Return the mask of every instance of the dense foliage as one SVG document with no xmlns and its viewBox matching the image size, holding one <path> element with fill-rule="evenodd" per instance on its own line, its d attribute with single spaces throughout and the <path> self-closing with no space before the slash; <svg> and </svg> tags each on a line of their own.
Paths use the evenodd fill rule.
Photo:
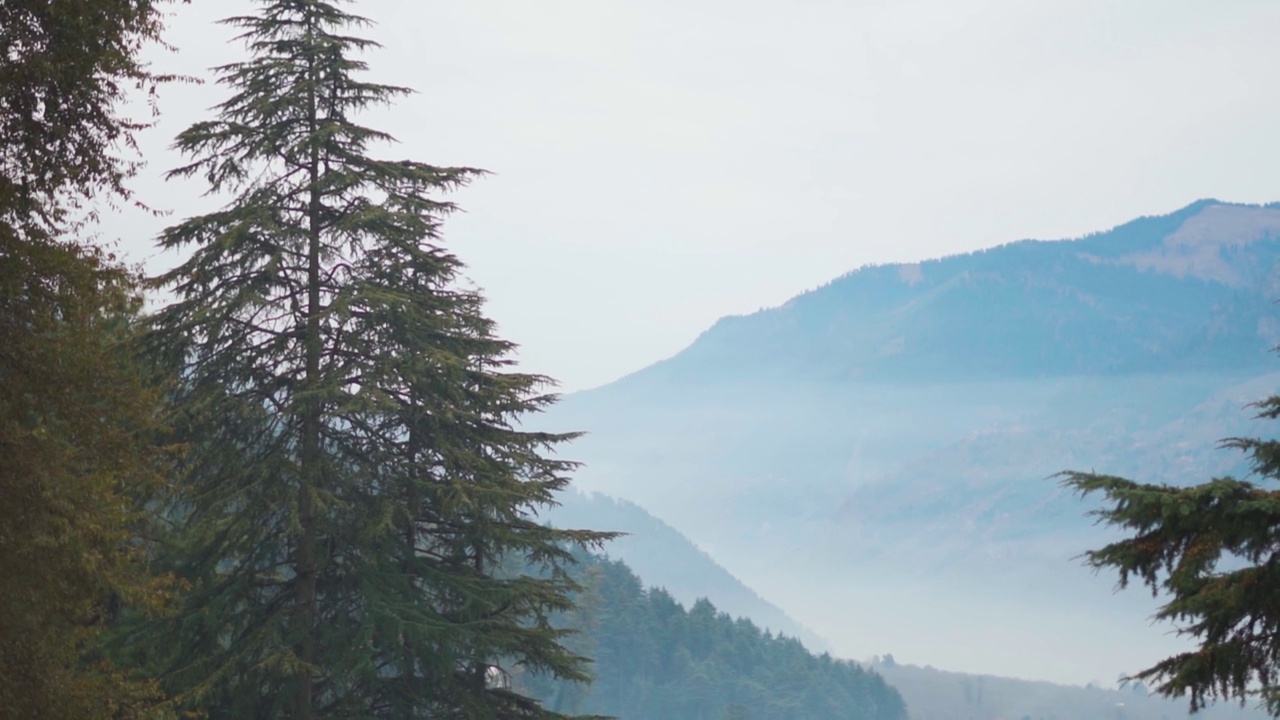
<svg viewBox="0 0 1280 720">
<path fill-rule="evenodd" d="M 521 683 L 553 709 L 577 713 L 595 713 L 633 720 L 792 720 L 797 717 L 815 720 L 902 720 L 908 717 L 901 696 L 876 674 L 854 663 L 810 654 L 798 640 L 763 632 L 748 620 L 730 618 L 703 598 L 687 610 L 662 589 L 647 589 L 623 562 L 585 556 L 579 565 L 583 587 L 576 609 L 560 621 L 584 631 L 570 642 L 581 651 L 595 658 L 595 681 L 589 686 L 534 677 L 521 678 Z"/>
<path fill-rule="evenodd" d="M 1101 493 L 1106 503 L 1093 513 L 1106 524 L 1123 529 L 1129 536 L 1086 554 L 1092 567 L 1116 569 L 1121 588 L 1134 580 L 1167 597 L 1155 618 L 1178 623 L 1178 633 L 1196 639 L 1199 648 L 1172 656 L 1134 675 L 1169 696 L 1189 696 L 1193 711 L 1213 698 L 1260 699 L 1273 716 L 1280 716 L 1280 605 L 1276 601 L 1280 586 L 1280 490 L 1231 477 L 1221 477 L 1190 487 L 1143 483 L 1103 474 L 1068 472 L 1063 483 L 1083 494 Z M 1255 438 L 1234 438 L 1223 443 L 1250 456 L 1255 473 L 1268 485 L 1280 478 L 1280 441 Z M 1272 396 L 1256 404 L 1262 418 L 1280 418 L 1280 396 Z"/>
<path fill-rule="evenodd" d="M 146 569 L 144 501 L 162 486 L 161 452 L 151 443 L 160 401 L 129 345 L 139 306 L 136 277 L 109 255 L 79 238 L 73 212 L 93 198 L 126 196 L 124 182 L 136 166 L 120 154 L 140 125 L 118 115 L 116 106 L 128 85 L 158 81 L 136 59 L 141 45 L 158 38 L 159 3 L 148 0 L 0 0 L 0 579 L 0 707 L 7 718 L 126 718 L 153 713 L 156 685 L 106 661 L 99 640 L 122 606 L 153 611 L 164 599 L 164 583 Z"/>
<path fill-rule="evenodd" d="M 148 574 L 137 533 L 143 526 L 140 501 L 160 488 L 159 453 L 148 441 L 158 410 L 157 396 L 144 382 L 127 344 L 137 304 L 129 275 L 92 250 L 59 242 L 22 242 L 0 232 L 0 440 L 0 657 L 0 704 L 11 717 L 40 718 L 133 716 L 156 694 L 151 683 L 131 679 L 96 655 L 96 640 L 122 603 L 153 610 L 162 598 L 162 583 Z"/>
<path fill-rule="evenodd" d="M 134 88 L 152 90 L 168 76 L 154 74 L 138 57 L 143 45 L 160 41 L 162 0 L 1 0 L 0 5 L 0 147 L 0 222 L 19 230 L 44 231 L 60 229 L 69 209 L 84 207 L 90 197 L 129 197 L 125 182 L 137 168 L 137 160 L 124 154 L 133 147 L 133 134 L 147 124 L 120 111 L 126 92 Z"/>
</svg>

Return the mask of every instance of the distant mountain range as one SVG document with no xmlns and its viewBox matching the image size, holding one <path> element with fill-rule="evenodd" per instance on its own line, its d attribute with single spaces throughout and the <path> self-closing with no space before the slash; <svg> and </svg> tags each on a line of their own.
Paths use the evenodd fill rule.
<svg viewBox="0 0 1280 720">
<path fill-rule="evenodd" d="M 1220 702 L 1208 705 L 1195 715 L 1189 715 L 1187 700 L 1165 698 L 1154 694 L 1142 684 L 1067 686 L 1049 683 L 943 671 L 932 667 L 897 664 L 891 658 L 877 658 L 867 666 L 884 678 L 904 697 L 911 720 L 1165 720 L 1190 717 L 1196 720 L 1264 720 L 1271 717 L 1254 703 L 1242 707 L 1236 702 Z"/>
<path fill-rule="evenodd" d="M 721 382 L 731 379 L 798 381 L 935 382 L 1130 373 L 1159 373 L 1256 368 L 1266 363 L 1265 351 L 1280 343 L 1280 317 L 1274 303 L 1280 296 L 1280 278 L 1271 271 L 1280 254 L 1274 239 L 1280 227 L 1280 206 L 1239 206 L 1203 200 L 1167 216 L 1140 219 L 1108 231 L 1070 242 L 1021 241 L 978 252 L 919 263 L 865 267 L 792 299 L 781 307 L 720 320 L 685 351 L 619 382 L 618 386 Z"/>
<path fill-rule="evenodd" d="M 889 652 L 908 662 L 968 671 L 1081 683 L 1141 669 L 1182 644 L 1145 621 L 1155 603 L 1138 591 L 1112 596 L 1113 578 L 1093 576 L 1072 558 L 1109 537 L 1083 515 L 1090 507 L 1062 490 L 1049 476 L 1064 469 L 1095 469 L 1147 480 L 1187 483 L 1242 469 L 1239 456 L 1214 448 L 1221 437 L 1269 432 L 1243 408 L 1280 385 L 1280 364 L 1271 352 L 1280 335 L 1280 206 L 1246 206 L 1203 200 L 1167 216 L 1145 218 L 1071 242 L 1024 241 L 925 263 L 861 268 L 773 309 L 718 321 L 685 351 L 600 389 L 570 395 L 544 418 L 548 427 L 588 431 L 567 453 L 586 463 L 578 485 L 635 502 L 685 535 L 751 588 L 832 642 L 837 653 L 854 658 Z"/>
</svg>

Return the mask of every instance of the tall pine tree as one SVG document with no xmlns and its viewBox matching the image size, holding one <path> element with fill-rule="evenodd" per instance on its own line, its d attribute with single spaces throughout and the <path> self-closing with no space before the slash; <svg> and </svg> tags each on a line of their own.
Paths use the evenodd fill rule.
<svg viewBox="0 0 1280 720">
<path fill-rule="evenodd" d="M 214 118 L 181 133 L 176 144 L 192 161 L 172 174 L 204 177 L 212 192 L 234 195 L 222 210 L 187 220 L 163 233 L 164 248 L 192 247 L 190 259 L 161 279 L 179 298 L 155 317 L 154 339 L 163 358 L 181 371 L 174 428 L 188 445 L 184 488 L 166 511 L 174 524 L 171 563 L 191 589 L 178 617 L 135 637 L 140 659 L 157 667 L 180 703 L 216 718 L 559 718 L 508 688 L 503 676 L 512 664 L 564 678 L 585 679 L 584 659 L 566 650 L 546 617 L 570 606 L 569 546 L 599 544 L 608 534 L 545 528 L 535 516 L 566 483 L 571 464 L 548 456 L 552 447 L 572 436 L 522 431 L 518 420 L 549 402 L 544 378 L 509 371 L 511 345 L 495 336 L 476 293 L 458 288 L 459 260 L 439 245 L 440 222 L 454 207 L 437 196 L 474 178 L 480 171 L 374 158 L 369 147 L 391 138 L 354 122 L 353 115 L 408 91 L 358 79 L 365 66 L 356 56 L 374 43 L 347 34 L 368 22 L 325 0 L 262 0 L 259 13 L 225 21 L 241 29 L 251 58 L 218 69 L 233 93 Z M 515 556 L 548 572 L 504 576 L 499 564 Z"/>
</svg>

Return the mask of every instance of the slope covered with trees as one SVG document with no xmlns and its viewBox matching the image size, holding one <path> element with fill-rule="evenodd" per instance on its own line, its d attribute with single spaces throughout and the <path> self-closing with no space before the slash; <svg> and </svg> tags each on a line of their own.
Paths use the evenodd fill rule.
<svg viewBox="0 0 1280 720">
<path fill-rule="evenodd" d="M 622 562 L 579 553 L 578 578 L 583 587 L 575 610 L 557 620 L 582 632 L 569 641 L 571 646 L 595 659 L 591 686 L 527 676 L 517 677 L 517 684 L 543 700 L 549 708 L 566 712 L 610 715 L 627 720 L 838 720 L 906 720 L 906 710 L 899 694 L 880 677 L 855 663 L 812 654 L 798 640 L 762 631 L 749 621 L 720 612 L 706 599 L 697 600 L 688 610 L 662 588 L 645 589 L 638 577 Z"/>
<path fill-rule="evenodd" d="M 640 372 L 647 377 L 682 383 L 742 379 L 901 382 L 938 382 L 1102 374 L 1254 369 L 1265 363 L 1264 353 L 1279 340 L 1273 268 L 1280 254 L 1280 206 L 1243 206 L 1203 199 L 1168 215 L 1140 218 L 1112 229 L 1071 241 L 1024 240 L 914 264 L 891 264 L 859 268 L 776 307 L 719 320 L 683 352 Z"/>
<path fill-rule="evenodd" d="M 609 556 L 623 562 L 632 569 L 645 585 L 661 587 L 680 603 L 690 606 L 703 597 L 714 598 L 719 609 L 735 617 L 746 617 L 761 628 L 799 639 L 812 652 L 823 652 L 830 649 L 827 641 L 796 621 L 733 575 L 684 535 L 634 503 L 596 493 L 590 494 L 571 491 L 559 495 L 557 506 L 549 509 L 546 516 L 553 525 L 564 527 L 588 527 L 625 533 L 607 545 Z"/>
</svg>

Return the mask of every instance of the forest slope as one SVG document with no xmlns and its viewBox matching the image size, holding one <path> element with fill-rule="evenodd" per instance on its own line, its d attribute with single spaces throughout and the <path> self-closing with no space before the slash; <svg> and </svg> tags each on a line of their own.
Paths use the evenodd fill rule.
<svg viewBox="0 0 1280 720">
<path fill-rule="evenodd" d="M 599 714 L 635 720 L 908 720 L 902 698 L 877 674 L 855 663 L 814 655 L 795 639 L 762 631 L 748 620 L 733 618 L 702 598 L 687 609 L 662 588 L 645 589 L 638 577 L 622 562 L 581 554 L 576 576 L 583 587 L 575 612 L 553 619 L 558 625 L 579 630 L 568 646 L 595 659 L 595 682 L 588 686 L 549 681 L 541 676 L 526 675 L 515 678 L 517 688 L 543 700 L 548 709 L 575 714 Z"/>
<path fill-rule="evenodd" d="M 608 556 L 626 563 L 646 586 L 661 587 L 678 602 L 691 607 L 699 598 L 712 598 L 719 609 L 735 617 L 747 618 L 760 628 L 799 639 L 810 651 L 821 652 L 829 650 L 829 643 L 811 630 L 800 624 L 744 584 L 678 531 L 633 503 L 597 493 L 567 492 L 558 497 L 559 505 L 548 512 L 548 521 L 559 527 L 588 527 L 626 534 L 610 542 L 607 547 Z"/>
</svg>

